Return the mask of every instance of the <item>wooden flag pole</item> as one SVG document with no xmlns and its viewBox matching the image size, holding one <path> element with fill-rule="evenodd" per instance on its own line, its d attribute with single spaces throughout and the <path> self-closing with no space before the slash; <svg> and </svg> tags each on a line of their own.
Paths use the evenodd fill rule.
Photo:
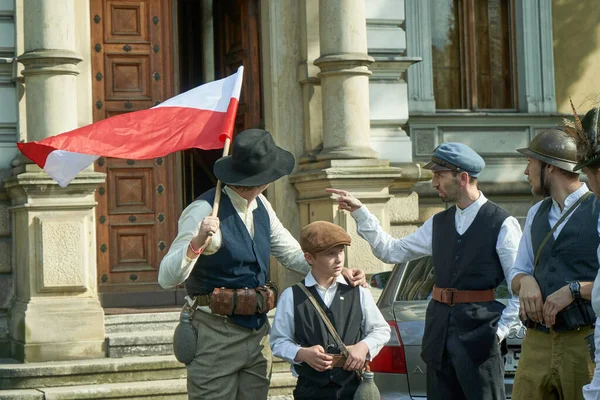
<svg viewBox="0 0 600 400">
<path fill-rule="evenodd" d="M 211 216 L 215 217 L 218 215 L 219 203 L 220 201 L 222 184 L 220 180 L 217 181 L 217 182 L 214 200 Z M 229 154 L 230 140 L 231 140 L 228 136 L 225 140 L 223 152 L 223 156 L 222 157 L 228 156 Z"/>
</svg>

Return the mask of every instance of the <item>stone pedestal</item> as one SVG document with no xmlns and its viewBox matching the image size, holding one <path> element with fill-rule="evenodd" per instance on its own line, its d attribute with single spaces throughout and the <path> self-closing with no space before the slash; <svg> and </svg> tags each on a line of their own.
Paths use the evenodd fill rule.
<svg viewBox="0 0 600 400">
<path fill-rule="evenodd" d="M 16 168 L 16 175 L 3 181 L 10 197 L 13 220 L 13 236 L 16 249 L 16 300 L 11 310 L 10 321 L 11 344 L 13 357 L 28 362 L 104 357 L 104 314 L 97 297 L 95 235 L 95 189 L 105 178 L 104 174 L 92 172 L 81 173 L 67 188 L 62 188 L 37 166 L 28 164 Z"/>
<path fill-rule="evenodd" d="M 298 202 L 300 209 L 300 225 L 304 226 L 314 221 L 323 220 L 335 223 L 343 227 L 352 236 L 352 245 L 347 248 L 346 263 L 349 268 L 361 268 L 367 273 L 374 273 L 392 268 L 374 257 L 368 243 L 357 235 L 354 218 L 347 212 L 338 210 L 336 196 L 325 192 L 325 188 L 332 188 L 348 190 L 363 202 L 378 218 L 384 230 L 389 231 L 390 227 L 387 205 L 392 197 L 389 192 L 389 188 L 401 175 L 401 169 L 390 166 L 388 161 L 384 160 L 330 160 L 317 163 L 302 165 L 296 173 L 290 177 L 290 181 L 294 184 L 298 192 Z"/>
<path fill-rule="evenodd" d="M 21 156 L 13 160 L 12 176 L 3 181 L 10 199 L 13 227 L 15 294 L 16 298 L 10 311 L 10 336 L 12 357 L 25 362 L 34 362 L 104 357 L 104 314 L 98 300 L 96 278 L 95 189 L 105 178 L 105 174 L 93 172 L 91 168 L 85 170 L 66 188 L 62 188 L 37 166 Z M 90 116 L 89 110 L 78 111 L 78 104 L 90 105 L 90 90 L 76 85 L 83 57 L 76 51 L 89 46 L 89 28 L 81 35 L 75 35 L 81 19 L 88 17 L 89 4 L 85 1 L 78 2 L 76 7 L 74 0 L 27 0 L 23 5 L 24 53 L 17 58 L 22 65 L 26 91 L 27 141 L 36 141 L 77 128 L 92 121 L 80 116 Z"/>
</svg>

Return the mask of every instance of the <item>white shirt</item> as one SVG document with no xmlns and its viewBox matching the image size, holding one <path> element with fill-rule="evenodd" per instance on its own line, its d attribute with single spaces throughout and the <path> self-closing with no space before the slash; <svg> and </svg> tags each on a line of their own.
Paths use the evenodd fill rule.
<svg viewBox="0 0 600 400">
<path fill-rule="evenodd" d="M 429 218 L 417 231 L 401 239 L 394 238 L 383 230 L 377 218 L 369 212 L 365 205 L 351 213 L 357 223 L 357 229 L 360 236 L 369 242 L 375 256 L 384 262 L 392 264 L 410 261 L 422 257 L 431 255 L 433 247 L 433 217 Z M 514 264 L 521 235 L 521 229 L 519 223 L 514 217 L 510 216 L 503 222 L 497 240 L 496 249 L 508 284 L 509 276 Z M 508 287 L 511 296 L 498 324 L 497 336 L 501 340 L 505 339 L 511 331 L 520 329 L 520 322 L 518 314 L 519 308 L 519 302 L 517 297 L 513 295 L 509 284 Z M 479 198 L 472 204 L 463 210 L 456 206 L 455 219 L 456 232 L 461 235 L 471 226 L 481 207 L 489 200 L 480 192 Z"/>
<path fill-rule="evenodd" d="M 197 258 L 190 258 L 186 255 L 190 241 L 198 234 L 200 225 L 204 217 L 209 216 L 212 212 L 212 205 L 203 200 L 197 200 L 190 204 L 183 212 L 179 219 L 177 236 L 171 245 L 168 252 L 162 260 L 160 265 L 158 281 L 161 286 L 166 289 L 171 289 L 184 282 L 188 277 L 193 269 Z M 258 196 L 268 212 L 270 223 L 271 254 L 277 258 L 285 268 L 304 274 L 308 273 L 310 269 L 298 242 L 281 223 L 267 199 L 262 194 Z M 223 190 L 230 199 L 240 218 L 244 223 L 251 237 L 254 237 L 254 228 L 253 211 L 258 207 L 257 200 L 249 202 L 226 185 Z M 222 241 L 220 228 L 202 253 L 208 255 L 216 253 L 220 248 Z"/>
<path fill-rule="evenodd" d="M 291 370 L 294 376 L 298 376 L 292 366 L 299 363 L 294 360 L 300 347 L 294 340 L 295 333 L 294 324 L 294 307 L 293 290 L 289 286 L 281 295 L 277 305 L 274 321 L 270 334 L 270 344 L 274 355 L 285 360 L 291 364 Z M 373 359 L 390 339 L 390 327 L 377 307 L 369 289 L 359 287 L 362 316 L 361 326 L 365 336 L 361 341 L 365 343 L 369 349 L 368 358 Z M 347 285 L 345 279 L 340 275 L 332 285 L 328 288 L 323 287 L 318 284 L 310 271 L 305 279 L 305 287 L 316 286 L 317 291 L 326 306 L 330 306 L 334 299 L 339 284 Z"/>
<path fill-rule="evenodd" d="M 543 200 L 530 207 L 526 220 L 523 235 L 519 247 L 515 265 L 510 275 L 510 282 L 519 274 L 523 274 L 532 275 L 534 270 L 534 252 L 532 243 L 531 230 L 533 220 L 539 209 Z M 550 226 L 553 227 L 563 214 L 569 210 L 574 203 L 586 193 L 590 190 L 584 183 L 580 188 L 565 198 L 563 211 L 561 211 L 557 202 L 552 199 L 552 206 L 549 212 L 548 219 Z M 554 240 L 556 239 L 565 225 L 573 214 L 572 212 L 553 233 Z M 598 233 L 600 236 L 600 218 L 597 224 Z"/>
</svg>

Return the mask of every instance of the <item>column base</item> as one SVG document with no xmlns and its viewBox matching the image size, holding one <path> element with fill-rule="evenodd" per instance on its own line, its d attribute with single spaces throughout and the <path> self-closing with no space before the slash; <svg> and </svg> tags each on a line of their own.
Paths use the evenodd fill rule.
<svg viewBox="0 0 600 400">
<path fill-rule="evenodd" d="M 67 298 L 45 298 L 28 302 L 17 300 L 12 307 L 10 328 L 11 334 L 11 349 L 12 357 L 23 362 L 39 362 L 99 358 L 105 358 L 104 313 L 97 299 Z"/>
<path fill-rule="evenodd" d="M 324 160 L 347 159 L 378 159 L 378 153 L 370 147 L 335 147 L 333 148 L 325 148 L 315 156 L 318 161 Z"/>
<path fill-rule="evenodd" d="M 350 268 L 359 268 L 368 273 L 375 273 L 391 269 L 391 265 L 386 265 L 374 256 L 368 243 L 357 235 L 355 221 L 349 213 L 338 210 L 336 196 L 325 192 L 325 188 L 336 188 L 350 191 L 366 205 L 379 219 L 384 229 L 389 232 L 390 226 L 387 204 L 393 196 L 389 192 L 389 188 L 395 181 L 401 177 L 401 169 L 390 166 L 388 161 L 373 159 L 360 159 L 342 160 L 338 159 L 305 164 L 301 165 L 299 171 L 290 176 L 290 180 L 295 186 L 298 192 L 298 202 L 300 210 L 300 226 L 304 226 L 314 221 L 323 220 L 335 223 L 343 227 L 352 236 L 352 245 L 347 248 L 346 257 L 346 266 Z"/>
</svg>

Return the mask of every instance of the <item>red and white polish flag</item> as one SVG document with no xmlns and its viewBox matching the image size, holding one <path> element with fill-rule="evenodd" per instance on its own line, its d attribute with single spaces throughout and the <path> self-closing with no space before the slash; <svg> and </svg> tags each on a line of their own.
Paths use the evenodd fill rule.
<svg viewBox="0 0 600 400">
<path fill-rule="evenodd" d="M 226 78 L 208 83 L 178 95 L 150 109 L 121 114 L 89 125 L 36 142 L 17 143 L 19 150 L 43 169 L 62 187 L 66 187 L 80 171 L 88 166 L 101 156 L 128 159 L 142 160 L 165 156 L 174 152 L 194 148 L 209 150 L 223 148 L 226 136 L 231 138 L 238 106 L 243 76 L 243 67 L 239 67 L 236 73 Z"/>
</svg>

